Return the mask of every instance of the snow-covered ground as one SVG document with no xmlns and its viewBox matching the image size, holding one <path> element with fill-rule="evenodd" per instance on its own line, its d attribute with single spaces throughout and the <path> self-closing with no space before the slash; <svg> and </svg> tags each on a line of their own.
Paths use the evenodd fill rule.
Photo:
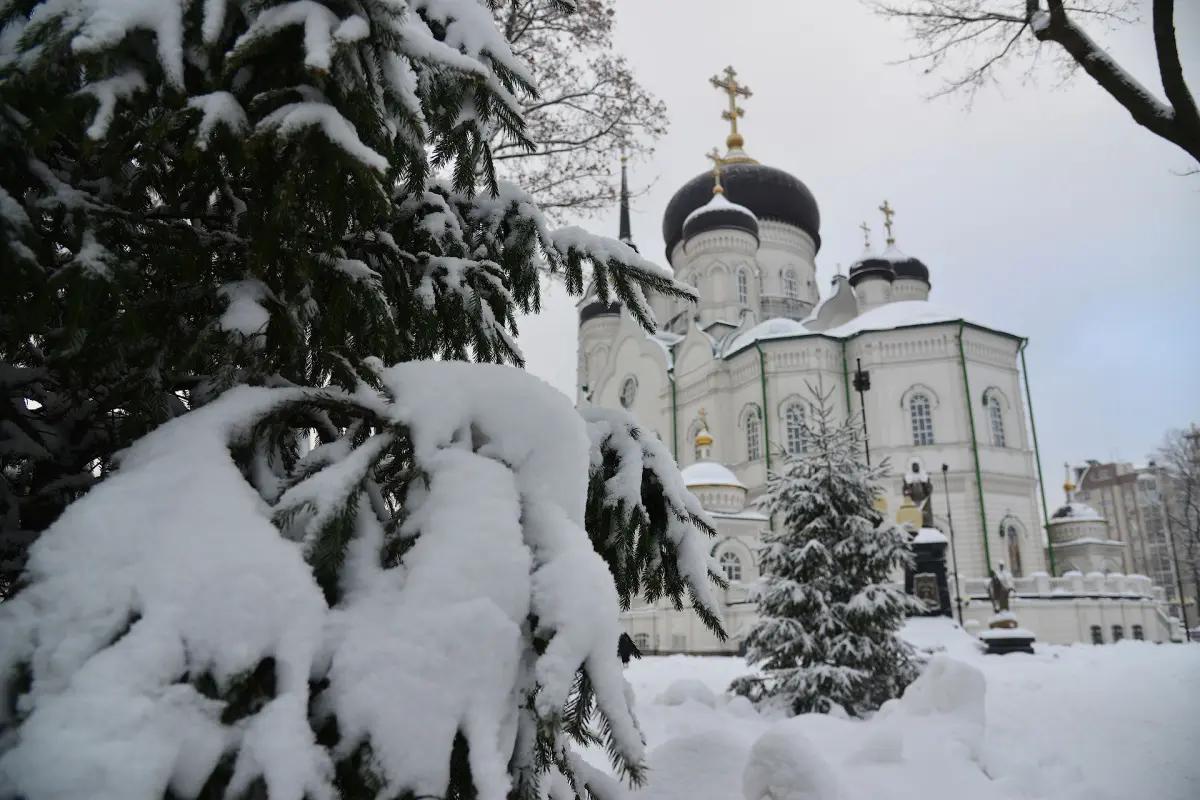
<svg viewBox="0 0 1200 800">
<path fill-rule="evenodd" d="M 737 658 L 652 657 L 633 662 L 627 671 L 648 745 L 651 778 L 634 796 L 639 800 L 737 800 L 749 789 L 749 800 L 761 800 L 769 789 L 773 800 L 999 800 L 1003 798 L 1044 798 L 1048 800 L 1123 800 L 1137 796 L 1160 800 L 1196 800 L 1200 792 L 1200 645 L 1158 645 L 1129 641 L 1113 646 L 1038 647 L 1035 655 L 982 656 L 971 639 L 946 620 L 917 620 L 909 624 L 905 635 L 917 645 L 941 651 L 925 677 L 900 701 L 867 722 L 812 715 L 785 721 L 763 719 L 740 698 L 731 700 L 722 693 L 732 679 L 747 669 Z M 593 764 L 608 767 L 603 751 L 587 753 Z"/>
</svg>

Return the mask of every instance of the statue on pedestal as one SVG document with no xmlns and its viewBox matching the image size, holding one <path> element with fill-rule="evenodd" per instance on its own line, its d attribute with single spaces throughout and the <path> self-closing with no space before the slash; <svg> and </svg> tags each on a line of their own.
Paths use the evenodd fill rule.
<svg viewBox="0 0 1200 800">
<path fill-rule="evenodd" d="M 1015 587 L 1012 575 L 1005 567 L 1003 563 L 999 563 L 999 571 L 992 570 L 988 589 L 988 596 L 992 603 L 995 613 L 1010 612 L 1010 599 Z"/>
<path fill-rule="evenodd" d="M 926 473 L 922 471 L 919 464 L 914 462 L 911 469 L 904 477 L 903 495 L 911 500 L 914 505 L 921 511 L 922 518 L 921 527 L 926 528 L 935 528 L 932 504 L 933 484 L 931 477 Z"/>
</svg>

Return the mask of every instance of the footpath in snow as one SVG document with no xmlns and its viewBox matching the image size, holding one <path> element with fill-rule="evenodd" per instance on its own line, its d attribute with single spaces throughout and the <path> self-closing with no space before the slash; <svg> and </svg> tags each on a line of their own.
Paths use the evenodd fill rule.
<svg viewBox="0 0 1200 800">
<path fill-rule="evenodd" d="M 971 638 L 947 620 L 914 620 L 904 632 L 914 644 L 937 652 L 925 675 L 900 699 L 866 722 L 812 714 L 787 720 L 763 718 L 744 700 L 723 694 L 730 681 L 748 669 L 739 658 L 649 657 L 632 663 L 627 671 L 648 745 L 649 782 L 632 794 L 638 800 L 922 800 L 961 799 L 1125 800 L 1134 797 L 1175 800 L 1200 799 L 1200 645 L 1159 645 L 1128 641 L 1110 646 L 1038 647 L 1035 655 L 983 656 Z M 587 753 L 594 765 L 608 767 L 603 751 Z"/>
</svg>

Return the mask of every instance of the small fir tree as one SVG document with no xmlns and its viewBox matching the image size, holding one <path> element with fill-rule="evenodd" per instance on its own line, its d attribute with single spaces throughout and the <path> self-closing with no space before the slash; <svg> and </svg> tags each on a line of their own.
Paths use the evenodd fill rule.
<svg viewBox="0 0 1200 800">
<path fill-rule="evenodd" d="M 762 579 L 755 592 L 760 619 L 746 638 L 747 660 L 763 673 L 737 679 L 730 688 L 761 707 L 782 708 L 792 714 L 827 713 L 837 704 L 855 717 L 876 709 L 887 700 L 898 696 L 917 674 L 912 648 L 897 635 L 907 613 L 918 604 L 889 580 L 894 569 L 907 565 L 912 557 L 904 530 L 887 522 L 873 504 L 879 493 L 878 483 L 888 472 L 887 462 L 868 467 L 863 460 L 863 430 L 858 420 L 834 421 L 828 395 L 812 390 L 816 402 L 805 426 L 808 453 L 786 461 L 779 472 L 769 476 L 767 490 L 760 502 L 776 525 L 763 536 Z"/>
</svg>

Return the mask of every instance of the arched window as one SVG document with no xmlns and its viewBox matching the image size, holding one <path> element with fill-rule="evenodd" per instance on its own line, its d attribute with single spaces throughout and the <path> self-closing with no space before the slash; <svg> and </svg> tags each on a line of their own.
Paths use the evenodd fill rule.
<svg viewBox="0 0 1200 800">
<path fill-rule="evenodd" d="M 1115 643 L 1123 640 L 1124 636 L 1123 627 L 1120 625 L 1112 625 L 1112 641 Z"/>
<path fill-rule="evenodd" d="M 1095 645 L 1100 645 L 1104 644 L 1103 633 L 1101 626 L 1097 625 L 1092 625 L 1090 628 L 1092 643 Z"/>
<path fill-rule="evenodd" d="M 988 405 L 990 422 L 992 434 L 993 445 L 1001 448 L 1006 447 L 1003 413 L 998 397 L 993 394 L 989 396 Z"/>
<path fill-rule="evenodd" d="M 762 457 L 761 427 L 760 411 L 755 407 L 747 411 L 744 418 L 744 425 L 746 436 L 747 459 L 751 461 L 756 460 Z"/>
<path fill-rule="evenodd" d="M 749 302 L 748 274 L 745 268 L 739 268 L 736 273 L 736 281 L 737 303 L 746 304 Z"/>
<path fill-rule="evenodd" d="M 794 299 L 799 297 L 799 286 L 797 276 L 794 270 L 788 269 L 783 272 L 782 278 L 783 290 L 786 297 Z"/>
<path fill-rule="evenodd" d="M 650 645 L 650 636 L 646 633 L 636 633 L 633 637 L 635 646 L 640 650 L 645 651 L 649 649 Z"/>
<path fill-rule="evenodd" d="M 934 438 L 932 421 L 931 404 L 928 396 L 922 393 L 917 393 L 910 396 L 909 405 L 913 443 L 916 446 L 934 445 Z"/>
<path fill-rule="evenodd" d="M 800 403 L 792 403 L 787 406 L 785 413 L 786 443 L 788 455 L 799 455 L 807 452 L 807 443 L 805 435 L 805 409 Z"/>
<path fill-rule="evenodd" d="M 732 581 L 740 581 L 742 578 L 742 566 L 741 559 L 735 554 L 731 552 L 724 552 L 719 559 L 719 564 L 724 573 L 727 580 Z"/>
<path fill-rule="evenodd" d="M 1008 558 L 1010 570 L 1015 577 L 1023 577 L 1023 569 L 1020 545 L 1020 539 L 1018 529 L 1014 526 L 1007 526 L 1007 542 Z"/>
</svg>

